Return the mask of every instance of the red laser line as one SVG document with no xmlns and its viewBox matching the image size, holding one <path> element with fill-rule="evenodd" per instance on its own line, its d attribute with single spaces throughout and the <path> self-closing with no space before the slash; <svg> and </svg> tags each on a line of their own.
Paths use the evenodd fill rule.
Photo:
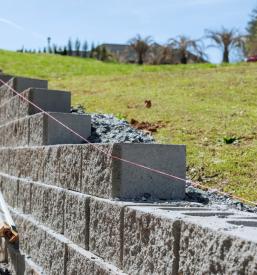
<svg viewBox="0 0 257 275">
<path fill-rule="evenodd" d="M 0 82 L 7 87 L 12 91 L 18 96 L 30 104 L 41 112 L 49 117 L 69 131 L 86 142 L 92 146 L 97 150 L 101 152 L 107 156 L 120 161 L 124 162 L 133 166 L 141 168 L 170 178 L 179 180 L 185 182 L 190 182 L 192 186 L 197 187 L 205 188 L 206 190 L 206 187 L 198 183 L 190 181 L 162 171 L 134 162 L 115 156 L 101 149 L 84 137 L 82 136 L 71 128 L 66 125 L 59 120 L 57 119 L 49 113 L 45 111 L 40 107 L 25 97 L 14 89 L 6 82 L 0 79 Z M 226 193 L 219 190 L 214 190 L 218 193 L 223 195 L 227 195 L 231 197 L 251 204 L 256 205 L 256 203 L 233 195 L 230 195 Z"/>
</svg>

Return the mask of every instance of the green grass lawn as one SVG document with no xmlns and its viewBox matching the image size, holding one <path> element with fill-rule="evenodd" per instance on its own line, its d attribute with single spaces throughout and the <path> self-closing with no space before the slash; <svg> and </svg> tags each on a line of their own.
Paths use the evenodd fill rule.
<svg viewBox="0 0 257 275">
<path fill-rule="evenodd" d="M 128 121 L 133 118 L 139 121 L 147 121 L 153 123 L 161 121 L 165 126 L 154 135 L 159 143 L 187 144 L 188 177 L 204 185 L 214 187 L 238 196 L 257 202 L 257 64 L 239 64 L 218 66 L 208 64 L 194 65 L 143 66 L 120 64 L 110 64 L 92 60 L 50 55 L 21 54 L 4 51 L 0 51 L 0 67 L 6 73 L 24 76 L 48 79 L 50 88 L 68 90 L 72 92 L 73 105 L 80 104 L 84 105 L 89 112 L 100 112 L 111 113 L 122 117 L 126 117 Z M 144 100 L 152 100 L 152 108 L 148 109 L 144 108 Z M 232 144 L 226 144 L 231 138 L 235 138 L 236 142 Z"/>
</svg>

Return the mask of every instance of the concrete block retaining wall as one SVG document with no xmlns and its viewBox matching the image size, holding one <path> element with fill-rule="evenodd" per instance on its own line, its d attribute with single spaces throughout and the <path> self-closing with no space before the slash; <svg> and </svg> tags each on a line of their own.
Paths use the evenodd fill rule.
<svg viewBox="0 0 257 275">
<path fill-rule="evenodd" d="M 33 109 L 13 95 L 11 91 L 1 85 L 0 90 L 0 177 L 0 188 L 16 223 L 20 237 L 18 249 L 8 244 L 7 257 L 5 251 L 6 242 L 0 243 L 2 261 L 8 259 L 9 266 L 14 274 L 132 274 L 257 274 L 257 221 L 255 215 L 200 207 L 178 207 L 184 205 L 183 201 L 166 203 L 152 203 L 144 204 L 136 202 L 144 196 L 160 201 L 175 199 L 184 200 L 186 183 L 144 170 L 111 157 L 115 156 L 171 174 L 184 179 L 186 170 L 185 157 L 185 146 L 148 144 L 118 144 L 70 145 L 82 142 L 50 122 L 46 116 Z M 58 92 L 44 90 L 48 82 L 19 78 L 9 80 L 9 85 L 48 111 L 64 113 L 70 109 L 70 98 L 68 93 L 60 92 L 60 104 L 53 104 L 58 98 Z M 56 117 L 86 136 L 90 135 L 90 120 L 85 116 L 57 113 L 51 113 Z M 69 143 L 69 145 L 41 146 L 42 145 Z"/>
<path fill-rule="evenodd" d="M 134 167 L 126 163 L 121 165 L 119 160 L 113 159 L 111 155 L 115 156 L 144 165 L 169 173 L 181 178 L 185 178 L 185 147 L 176 145 L 138 144 L 103 144 L 93 145 L 86 144 L 82 145 L 63 145 L 40 147 L 30 147 L 4 148 L 0 149 L 0 153 L 7 162 L 0 163 L 0 170 L 14 176 L 30 178 L 30 179 L 88 194 L 105 198 L 120 198 L 129 199 L 142 198 L 145 194 L 156 199 L 183 199 L 185 194 L 185 183 L 151 172 L 146 172 L 140 168 Z M 135 153 L 132 158 L 122 152 L 130 150 Z M 105 151 L 108 155 L 104 154 Z"/>
</svg>

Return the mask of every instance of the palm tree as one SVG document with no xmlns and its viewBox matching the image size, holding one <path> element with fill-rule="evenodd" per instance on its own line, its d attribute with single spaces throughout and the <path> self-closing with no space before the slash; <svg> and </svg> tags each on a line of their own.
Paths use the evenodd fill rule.
<svg viewBox="0 0 257 275">
<path fill-rule="evenodd" d="M 140 66 L 141 65 L 145 62 L 144 61 L 146 54 L 151 46 L 152 42 L 152 38 L 149 36 L 148 36 L 144 38 L 142 37 L 138 34 L 137 36 L 133 38 L 128 42 L 131 48 L 136 52 L 137 56 L 137 62 Z"/>
<path fill-rule="evenodd" d="M 239 34 L 239 32 L 235 29 L 233 29 L 229 30 L 223 27 L 220 31 L 206 30 L 206 38 L 207 38 L 211 40 L 216 44 L 210 46 L 220 47 L 223 53 L 223 62 L 225 63 L 229 63 L 229 57 L 231 50 L 236 49 L 243 49 L 244 47 L 245 40 L 243 36 Z"/>
<path fill-rule="evenodd" d="M 187 64 L 188 62 L 188 54 L 191 53 L 196 54 L 199 58 L 199 59 L 203 57 L 204 55 L 202 48 L 203 48 L 201 44 L 199 43 L 201 42 L 199 39 L 197 40 L 190 39 L 189 37 L 182 35 L 181 35 L 177 37 L 179 38 L 172 38 L 168 40 L 168 46 L 174 50 L 176 50 L 179 52 L 180 56 L 180 60 L 182 64 Z"/>
</svg>

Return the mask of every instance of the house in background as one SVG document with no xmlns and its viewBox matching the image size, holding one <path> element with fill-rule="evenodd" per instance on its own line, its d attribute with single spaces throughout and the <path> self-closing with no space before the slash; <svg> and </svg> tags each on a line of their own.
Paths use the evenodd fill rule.
<svg viewBox="0 0 257 275">
<path fill-rule="evenodd" d="M 148 64 L 181 64 L 181 55 L 179 50 L 161 46 L 161 45 L 155 43 L 152 44 L 145 57 L 144 62 Z M 115 44 L 104 43 L 97 47 L 104 48 L 115 58 L 122 63 L 137 63 L 137 55 L 135 51 L 127 44 Z M 190 52 L 187 53 L 188 63 L 205 63 L 208 62 L 201 57 L 194 54 Z"/>
</svg>

